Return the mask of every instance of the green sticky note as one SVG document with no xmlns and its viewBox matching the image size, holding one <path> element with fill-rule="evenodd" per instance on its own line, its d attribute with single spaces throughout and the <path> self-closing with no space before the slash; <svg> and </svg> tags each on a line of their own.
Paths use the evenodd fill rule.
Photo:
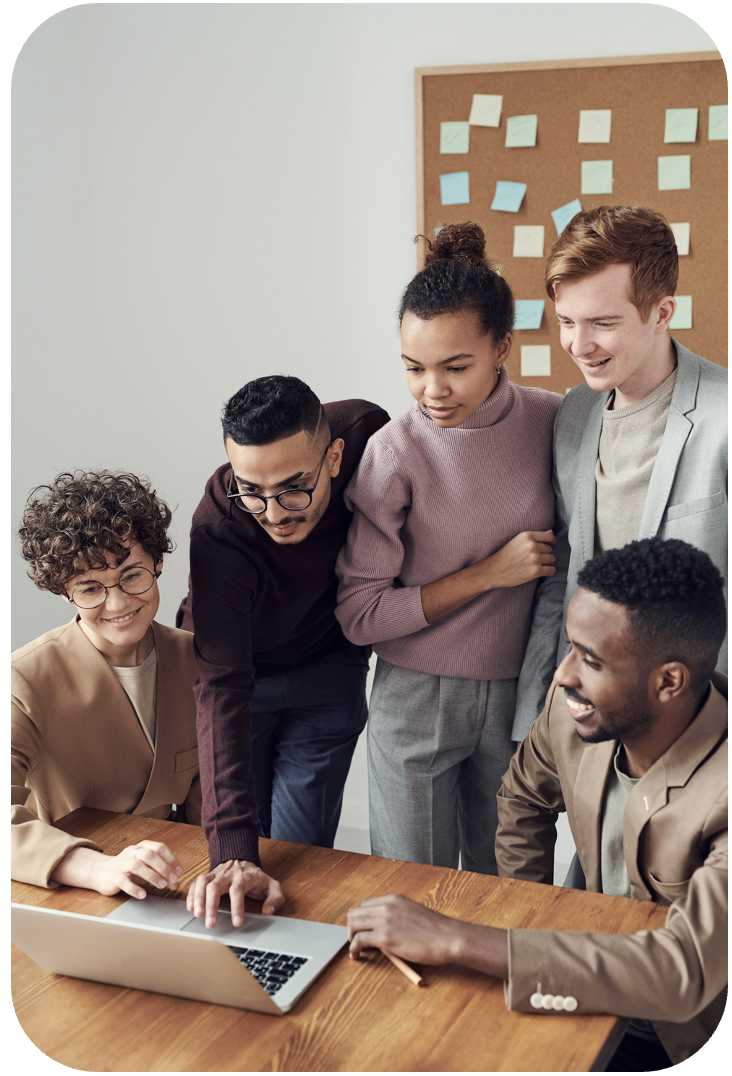
<svg viewBox="0 0 732 1076">
<path fill-rule="evenodd" d="M 658 190 L 670 190 L 691 189 L 691 171 L 690 167 L 691 159 L 690 155 L 677 155 L 673 156 L 658 156 Z"/>
<path fill-rule="evenodd" d="M 521 115 L 507 118 L 505 147 L 532 147 L 536 145 L 538 119 L 538 115 Z"/>
<path fill-rule="evenodd" d="M 669 330 L 690 329 L 693 327 L 692 322 L 692 296 L 688 295 L 676 295 L 677 308 L 673 317 L 669 325 Z"/>
<path fill-rule="evenodd" d="M 470 126 L 466 120 L 457 122 L 440 122 L 440 154 L 464 154 L 469 152 L 469 136 Z"/>
<path fill-rule="evenodd" d="M 612 193 L 613 185 L 613 161 L 581 161 L 581 194 L 599 194 Z"/>
<path fill-rule="evenodd" d="M 684 109 L 666 109 L 664 143 L 695 142 L 697 134 L 698 108 L 686 108 Z"/>
<path fill-rule="evenodd" d="M 708 140 L 728 140 L 728 106 L 726 105 L 709 106 L 709 123 Z"/>
</svg>

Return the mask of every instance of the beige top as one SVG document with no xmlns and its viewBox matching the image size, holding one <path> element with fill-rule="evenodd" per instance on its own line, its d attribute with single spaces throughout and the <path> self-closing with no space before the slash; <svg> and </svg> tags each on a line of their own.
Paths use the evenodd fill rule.
<svg viewBox="0 0 732 1076">
<path fill-rule="evenodd" d="M 596 466 L 596 509 L 595 552 L 621 547 L 637 539 L 651 475 L 665 429 L 676 378 L 675 368 L 667 379 L 655 390 L 642 400 L 623 408 L 613 409 L 615 393 L 611 393 L 603 414 L 603 423 Z"/>
<path fill-rule="evenodd" d="M 131 702 L 144 733 L 152 749 L 155 745 L 156 714 L 157 653 L 155 647 L 141 665 L 136 667 L 118 667 L 110 666 Z"/>
</svg>

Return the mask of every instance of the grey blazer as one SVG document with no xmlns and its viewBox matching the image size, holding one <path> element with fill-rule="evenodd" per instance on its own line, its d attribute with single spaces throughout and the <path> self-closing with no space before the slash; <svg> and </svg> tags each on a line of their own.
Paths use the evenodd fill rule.
<svg viewBox="0 0 732 1076">
<path fill-rule="evenodd" d="M 672 339 L 678 358 L 677 376 L 665 430 L 651 476 L 638 537 L 680 538 L 706 551 L 727 580 L 727 370 L 698 356 Z M 523 740 L 543 707 L 555 669 L 570 648 L 564 627 L 568 602 L 577 588 L 577 574 L 594 552 L 596 483 L 595 470 L 607 392 L 597 393 L 584 383 L 569 391 L 555 421 L 553 481 L 556 495 L 556 575 L 542 579 L 535 593 L 531 632 L 519 680 L 512 739 Z M 727 672 L 726 639 L 717 662 L 719 670 Z"/>
</svg>

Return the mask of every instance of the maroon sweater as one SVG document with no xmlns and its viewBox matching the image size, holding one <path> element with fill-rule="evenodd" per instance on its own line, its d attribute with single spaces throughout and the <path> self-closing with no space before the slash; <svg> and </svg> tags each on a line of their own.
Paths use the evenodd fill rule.
<svg viewBox="0 0 732 1076">
<path fill-rule="evenodd" d="M 359 461 L 369 437 L 390 419 L 384 410 L 364 400 L 346 400 L 324 405 L 333 439 L 343 438 L 345 445 L 340 473 L 332 482 L 330 503 L 321 520 L 301 544 L 278 546 L 254 518 L 248 516 L 225 496 L 231 465 L 221 466 L 207 483 L 205 493 L 193 517 L 190 551 L 190 589 L 178 612 L 175 625 L 194 632 L 194 648 L 199 674 L 194 690 L 197 704 L 197 731 L 202 792 L 202 822 L 208 841 L 211 868 L 230 859 L 245 859 L 259 864 L 255 790 L 251 766 L 250 705 L 257 672 L 314 661 L 346 643 L 334 615 L 337 585 L 334 564 L 347 535 L 351 514 L 343 503 L 343 491 Z"/>
</svg>

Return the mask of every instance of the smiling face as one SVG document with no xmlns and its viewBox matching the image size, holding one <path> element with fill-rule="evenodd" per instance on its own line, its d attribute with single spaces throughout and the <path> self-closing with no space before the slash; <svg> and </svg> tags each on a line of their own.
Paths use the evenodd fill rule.
<svg viewBox="0 0 732 1076">
<path fill-rule="evenodd" d="M 589 386 L 596 391 L 618 390 L 629 399 L 642 399 L 656 388 L 674 367 L 673 347 L 666 333 L 676 307 L 674 296 L 664 296 L 656 301 L 646 323 L 641 320 L 638 310 L 630 300 L 631 266 L 615 264 L 576 282 L 559 283 L 555 287 L 556 314 L 560 324 L 561 345 L 581 370 Z"/>
<path fill-rule="evenodd" d="M 579 588 L 570 601 L 567 618 L 567 633 L 572 645 L 571 650 L 554 674 L 554 682 L 564 689 L 569 712 L 575 722 L 577 734 L 589 744 L 618 739 L 631 742 L 645 732 L 653 714 L 649 670 L 638 665 L 627 625 L 627 615 L 624 607 L 583 588 Z"/>
<path fill-rule="evenodd" d="M 510 333 L 497 345 L 491 334 L 480 334 L 478 315 L 473 309 L 439 315 L 429 320 L 421 319 L 411 312 L 404 315 L 401 328 L 402 358 L 406 367 L 409 392 L 439 427 L 448 428 L 459 426 L 487 399 L 497 384 L 499 367 L 508 357 L 511 347 Z"/>
<path fill-rule="evenodd" d="M 269 497 L 265 513 L 250 516 L 279 544 L 299 544 L 310 534 L 326 510 L 330 499 L 331 480 L 339 474 L 344 443 L 341 438 L 334 440 L 323 456 L 325 446 L 318 442 L 314 443 L 306 430 L 265 445 L 238 445 L 229 437 L 226 441 L 226 449 L 239 491 Z M 282 507 L 272 495 L 289 489 L 314 487 L 312 502 L 308 508 L 298 511 Z"/>
<path fill-rule="evenodd" d="M 144 593 L 135 595 L 125 593 L 117 584 L 137 568 L 144 568 L 153 573 L 157 570 L 152 557 L 138 542 L 130 547 L 130 556 L 119 567 L 109 566 L 105 570 L 93 569 L 75 576 L 66 586 L 66 596 L 71 599 L 75 588 L 95 582 L 114 589 L 108 589 L 106 600 L 96 608 L 88 609 L 75 605 L 84 632 L 96 648 L 112 659 L 118 654 L 136 647 L 145 637 L 158 610 L 160 598 L 157 579 L 154 579 L 152 587 Z"/>
</svg>

